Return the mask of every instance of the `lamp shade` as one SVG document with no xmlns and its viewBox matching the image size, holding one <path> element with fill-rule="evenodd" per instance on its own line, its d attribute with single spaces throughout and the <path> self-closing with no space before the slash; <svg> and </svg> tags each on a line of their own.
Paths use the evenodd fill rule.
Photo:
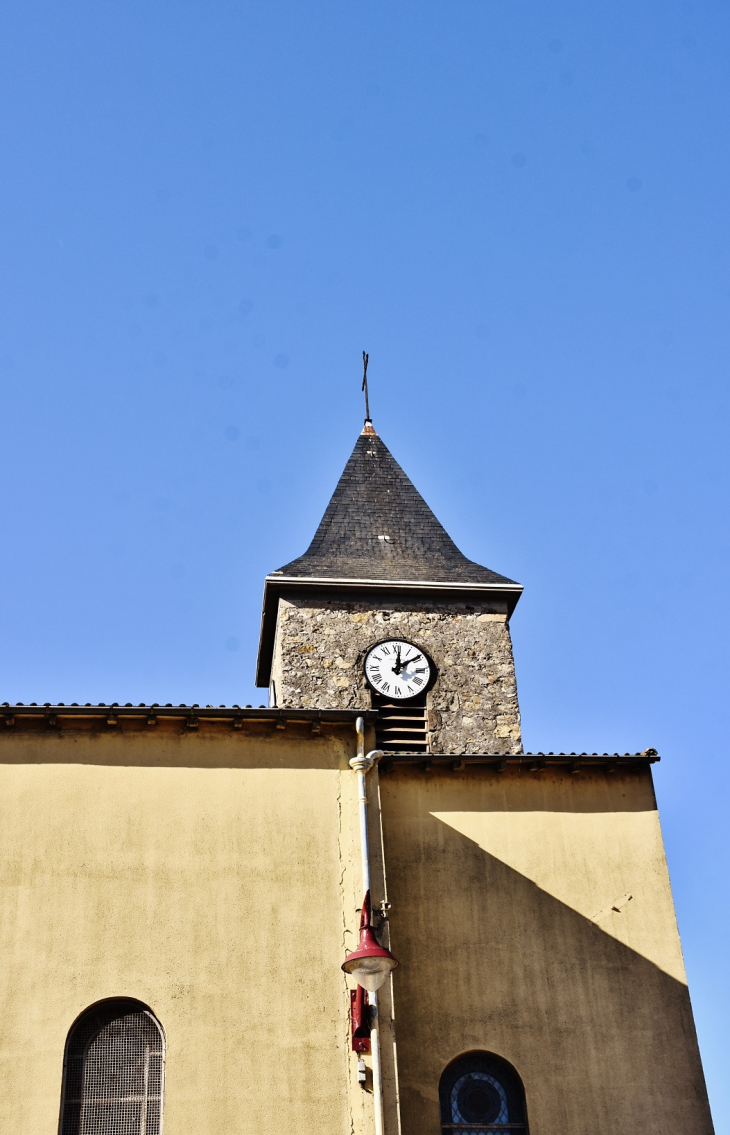
<svg viewBox="0 0 730 1135">
<path fill-rule="evenodd" d="M 370 892 L 368 891 L 363 902 L 360 923 L 360 936 L 358 948 L 347 956 L 341 968 L 353 977 L 357 983 L 370 992 L 375 992 L 382 986 L 390 973 L 399 963 L 392 953 L 378 943 L 371 926 L 371 907 Z"/>
</svg>

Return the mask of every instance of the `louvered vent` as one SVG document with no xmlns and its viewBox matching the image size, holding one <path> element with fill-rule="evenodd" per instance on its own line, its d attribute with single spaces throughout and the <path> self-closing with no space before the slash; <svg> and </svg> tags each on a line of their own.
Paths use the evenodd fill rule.
<svg viewBox="0 0 730 1135">
<path fill-rule="evenodd" d="M 160 1135 L 161 1127 L 164 1054 L 161 1032 L 151 1013 L 138 1002 L 118 1000 L 97 1005 L 82 1016 L 71 1031 L 67 1050 L 61 1135 Z"/>
<path fill-rule="evenodd" d="M 389 701 L 380 695 L 373 693 L 373 708 L 378 709 L 379 715 L 376 725 L 376 743 L 378 748 L 388 752 L 403 752 L 428 753 L 428 738 L 426 700 L 425 694 L 415 699 L 411 699 L 405 703 Z"/>
</svg>

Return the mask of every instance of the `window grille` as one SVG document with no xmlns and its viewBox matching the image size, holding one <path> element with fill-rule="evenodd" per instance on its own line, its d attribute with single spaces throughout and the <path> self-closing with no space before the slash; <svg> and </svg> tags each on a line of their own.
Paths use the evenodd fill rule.
<svg viewBox="0 0 730 1135">
<path fill-rule="evenodd" d="M 442 1074 L 439 1090 L 442 1135 L 528 1135 L 524 1090 L 516 1071 L 503 1059 L 489 1054 L 473 1053 L 453 1061 Z"/>
<path fill-rule="evenodd" d="M 389 752 L 427 753 L 429 749 L 426 702 L 426 693 L 403 702 L 393 702 L 374 692 L 372 698 L 372 707 L 378 710 L 378 718 L 376 724 L 376 744 L 379 749 Z"/>
<path fill-rule="evenodd" d="M 150 1011 L 139 1002 L 119 999 L 100 1003 L 87 1010 L 73 1025 L 67 1043 L 62 1100 L 60 1135 L 161 1135 L 164 1068 L 164 1043 L 160 1027 Z"/>
</svg>

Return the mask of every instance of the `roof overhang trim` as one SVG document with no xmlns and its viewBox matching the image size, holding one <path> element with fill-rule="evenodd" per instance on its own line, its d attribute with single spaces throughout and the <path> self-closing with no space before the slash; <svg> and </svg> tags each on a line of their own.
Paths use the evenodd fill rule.
<svg viewBox="0 0 730 1135">
<path fill-rule="evenodd" d="M 7 703 L 0 706 L 0 725 L 13 726 L 15 718 L 44 719 L 50 724 L 57 718 L 93 720 L 112 718 L 127 719 L 166 718 L 183 720 L 236 721 L 257 721 L 321 723 L 354 725 L 358 716 L 373 724 L 377 718 L 377 711 L 357 709 L 315 709 L 291 707 L 278 708 L 243 706 L 214 706 L 186 705 L 172 706 L 155 704 L 125 705 L 114 703 L 95 705 L 28 705 Z"/>
<path fill-rule="evenodd" d="M 577 753 L 469 754 L 433 754 L 394 752 L 387 752 L 378 764 L 383 772 L 396 765 L 413 767 L 428 771 L 432 768 L 443 768 L 460 771 L 473 766 L 490 766 L 500 773 L 510 766 L 538 773 L 549 767 L 568 767 L 572 773 L 599 767 L 607 771 L 637 771 L 661 760 L 656 750 L 651 749 L 637 754 Z"/>
<path fill-rule="evenodd" d="M 475 582 L 398 580 L 375 578 L 325 577 L 286 576 L 273 573 L 266 577 L 265 584 L 278 583 L 310 585 L 335 585 L 339 587 L 358 587 L 365 586 L 382 588 L 435 589 L 478 591 L 506 591 L 520 594 L 523 590 L 523 585 L 512 581 Z"/>
</svg>

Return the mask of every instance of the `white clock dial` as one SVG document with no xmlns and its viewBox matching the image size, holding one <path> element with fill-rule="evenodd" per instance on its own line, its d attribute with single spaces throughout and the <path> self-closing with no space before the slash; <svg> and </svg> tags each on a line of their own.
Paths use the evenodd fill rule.
<svg viewBox="0 0 730 1135">
<path fill-rule="evenodd" d="M 370 649 L 366 657 L 364 666 L 366 678 L 375 691 L 386 697 L 397 700 L 404 700 L 424 692 L 428 685 L 431 675 L 431 666 L 425 654 L 415 645 L 404 640 L 393 639 L 380 643 Z"/>
</svg>

